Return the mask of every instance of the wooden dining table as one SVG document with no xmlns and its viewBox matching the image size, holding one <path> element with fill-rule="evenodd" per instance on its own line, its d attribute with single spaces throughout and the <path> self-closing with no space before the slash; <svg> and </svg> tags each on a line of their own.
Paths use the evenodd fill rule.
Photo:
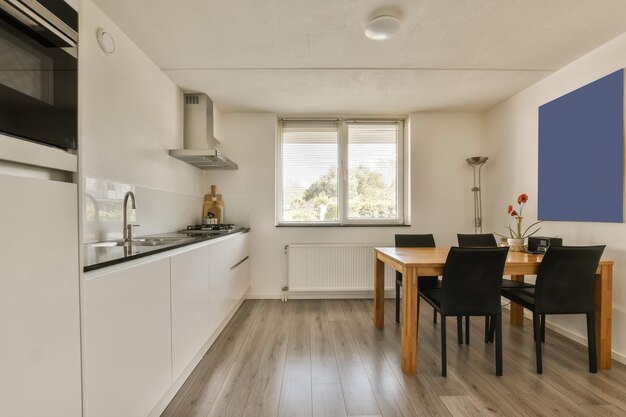
<svg viewBox="0 0 626 417">
<path fill-rule="evenodd" d="M 417 370 L 418 308 L 417 298 L 418 284 L 417 276 L 442 276 L 449 248 L 441 247 L 427 248 L 375 247 L 374 304 L 374 326 L 380 329 L 384 328 L 384 264 L 388 265 L 403 274 L 403 283 L 401 317 L 401 361 L 402 371 L 406 374 L 415 374 Z M 594 295 L 598 365 L 599 369 L 607 370 L 611 368 L 612 283 L 613 261 L 602 259 L 599 264 L 596 274 L 594 289 Z M 536 275 L 543 256 L 524 252 L 509 252 L 504 269 L 504 275 L 510 275 L 513 281 L 523 282 L 525 275 Z M 523 307 L 511 302 L 510 323 L 515 326 L 523 326 L 524 322 Z"/>
</svg>

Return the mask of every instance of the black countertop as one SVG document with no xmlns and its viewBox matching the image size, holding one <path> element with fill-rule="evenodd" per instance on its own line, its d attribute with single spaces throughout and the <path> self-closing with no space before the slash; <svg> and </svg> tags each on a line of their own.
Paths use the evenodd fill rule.
<svg viewBox="0 0 626 417">
<path fill-rule="evenodd" d="M 93 243 L 85 244 L 83 253 L 84 261 L 84 272 L 91 271 L 140 258 L 163 252 L 201 242 L 241 233 L 247 233 L 251 228 L 245 228 L 225 234 L 191 235 L 191 234 L 177 232 L 160 234 L 152 236 L 144 236 L 139 238 L 155 238 L 159 237 L 174 238 L 185 238 L 176 242 L 154 246 L 99 246 Z"/>
</svg>

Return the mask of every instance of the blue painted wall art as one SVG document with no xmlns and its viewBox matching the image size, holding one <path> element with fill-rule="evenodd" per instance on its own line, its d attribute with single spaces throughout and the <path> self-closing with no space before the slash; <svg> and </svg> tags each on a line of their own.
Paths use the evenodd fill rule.
<svg viewBox="0 0 626 417">
<path fill-rule="evenodd" d="M 559 221 L 623 222 L 624 158 L 624 70 L 622 69 L 539 107 L 538 202 L 538 219 Z"/>
</svg>

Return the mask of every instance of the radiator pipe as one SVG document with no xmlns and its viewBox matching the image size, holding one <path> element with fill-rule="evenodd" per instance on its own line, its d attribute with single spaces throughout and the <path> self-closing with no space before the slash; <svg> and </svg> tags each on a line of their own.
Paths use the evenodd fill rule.
<svg viewBox="0 0 626 417">
<path fill-rule="evenodd" d="M 285 284 L 282 288 L 281 299 L 284 303 L 288 300 L 287 296 L 288 296 L 289 285 L 288 264 L 288 257 L 285 257 L 286 261 L 285 262 L 285 280 L 284 284 Z M 287 255 L 288 253 L 288 249 L 289 245 L 285 245 L 284 248 L 284 254 Z"/>
</svg>

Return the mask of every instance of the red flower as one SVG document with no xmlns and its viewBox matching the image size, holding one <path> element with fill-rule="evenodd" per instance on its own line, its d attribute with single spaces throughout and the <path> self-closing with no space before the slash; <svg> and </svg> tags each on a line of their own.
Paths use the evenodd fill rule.
<svg viewBox="0 0 626 417">
<path fill-rule="evenodd" d="M 522 204 L 527 202 L 528 200 L 528 195 L 526 194 L 521 194 L 518 198 L 517 200 L 518 204 Z"/>
<path fill-rule="evenodd" d="M 513 211 L 513 206 L 511 205 L 509 205 L 507 209 L 507 213 L 511 214 L 510 213 Z"/>
<path fill-rule="evenodd" d="M 514 211 L 513 209 L 510 213 L 510 215 L 514 217 L 519 215 L 517 213 L 515 210 Z"/>
</svg>

